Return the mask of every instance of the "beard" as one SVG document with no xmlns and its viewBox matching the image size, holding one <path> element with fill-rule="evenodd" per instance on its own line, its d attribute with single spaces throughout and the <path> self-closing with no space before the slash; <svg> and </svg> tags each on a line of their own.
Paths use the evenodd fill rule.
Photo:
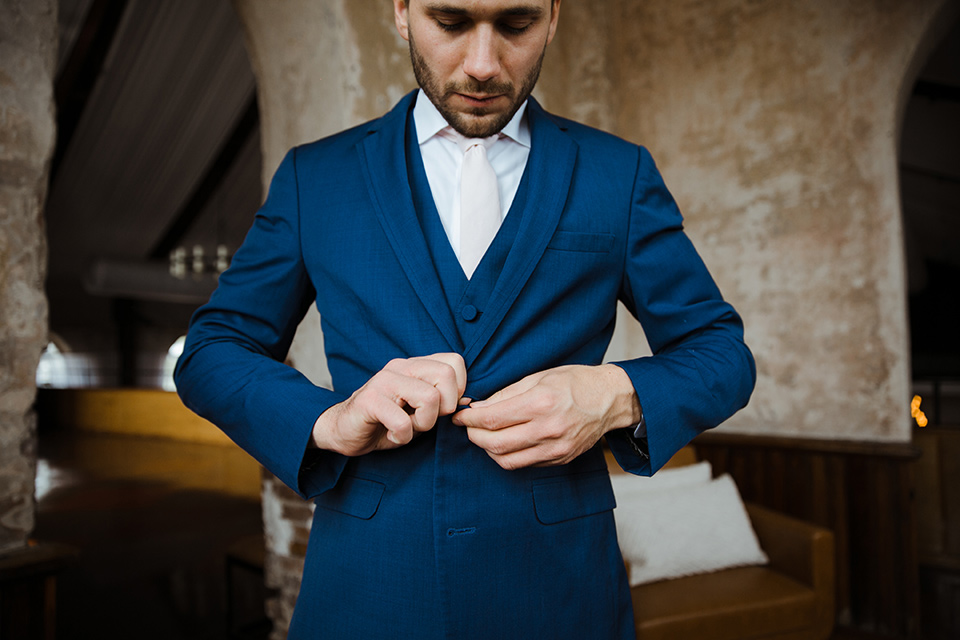
<svg viewBox="0 0 960 640">
<path fill-rule="evenodd" d="M 507 125 L 530 94 L 538 80 L 546 48 L 546 43 L 536 63 L 522 80 L 519 90 L 510 82 L 491 80 L 480 82 L 468 77 L 467 81 L 442 83 L 435 75 L 417 48 L 412 31 L 409 31 L 409 46 L 412 65 L 416 80 L 426 95 L 451 127 L 463 136 L 470 138 L 484 138 L 497 134 Z M 477 95 L 478 94 L 504 95 L 512 99 L 509 109 L 498 113 L 484 107 L 478 107 L 457 111 L 450 107 L 448 99 L 456 93 Z"/>
</svg>

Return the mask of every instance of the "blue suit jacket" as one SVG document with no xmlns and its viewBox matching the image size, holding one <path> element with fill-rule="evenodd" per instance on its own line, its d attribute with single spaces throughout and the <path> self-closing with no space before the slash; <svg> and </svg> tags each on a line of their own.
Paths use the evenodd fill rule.
<svg viewBox="0 0 960 640">
<path fill-rule="evenodd" d="M 741 319 L 723 299 L 682 229 L 682 218 L 646 150 L 596 130 L 547 114 L 531 99 L 528 110 L 533 145 L 526 170 L 528 198 L 520 226 L 490 300 L 469 340 L 460 339 L 414 209 L 404 150 L 405 125 L 413 93 L 382 118 L 287 153 L 253 227 L 209 303 L 196 312 L 177 371 L 177 387 L 186 405 L 215 423 L 295 491 L 317 504 L 291 637 L 542 638 L 632 637 L 630 602 L 611 513 L 614 501 L 599 445 L 566 466 L 503 471 L 445 417 L 429 433 L 400 449 L 353 458 L 306 449 L 314 422 L 322 411 L 348 397 L 391 359 L 458 350 L 468 368 L 467 397 L 482 398 L 528 374 L 565 363 L 599 364 L 612 334 L 618 299 L 640 320 L 655 356 L 620 363 L 634 384 L 647 421 L 650 459 L 637 455 L 622 431 L 606 438 L 618 461 L 627 471 L 650 474 L 700 431 L 717 425 L 746 404 L 754 382 L 754 362 L 742 339 Z M 318 388 L 282 363 L 299 320 L 313 301 L 318 304 L 334 391 Z"/>
</svg>

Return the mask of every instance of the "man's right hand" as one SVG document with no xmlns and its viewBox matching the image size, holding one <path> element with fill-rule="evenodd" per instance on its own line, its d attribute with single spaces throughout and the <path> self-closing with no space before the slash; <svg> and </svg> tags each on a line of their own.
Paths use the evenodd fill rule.
<svg viewBox="0 0 960 640">
<path fill-rule="evenodd" d="M 466 386 L 466 368 L 462 357 L 455 353 L 441 353 L 428 356 L 393 360 L 346 400 L 331 407 L 317 418 L 313 428 L 312 445 L 349 456 L 362 455 L 375 450 L 396 448 L 410 442 L 417 433 L 432 429 L 438 417 L 455 413 Z"/>
</svg>

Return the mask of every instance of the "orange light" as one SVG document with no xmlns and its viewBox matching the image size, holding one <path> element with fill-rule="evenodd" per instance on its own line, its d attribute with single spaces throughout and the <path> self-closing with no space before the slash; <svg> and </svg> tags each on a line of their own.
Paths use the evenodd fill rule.
<svg viewBox="0 0 960 640">
<path fill-rule="evenodd" d="M 916 421 L 919 427 L 927 427 L 928 421 L 924 413 L 920 409 L 920 405 L 922 400 L 919 395 L 915 395 L 911 402 L 911 415 Z"/>
</svg>

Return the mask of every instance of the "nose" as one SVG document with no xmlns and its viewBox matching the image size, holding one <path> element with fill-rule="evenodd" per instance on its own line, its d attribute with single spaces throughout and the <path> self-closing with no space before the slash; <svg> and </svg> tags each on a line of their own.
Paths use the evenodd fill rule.
<svg viewBox="0 0 960 640">
<path fill-rule="evenodd" d="M 469 42 L 468 47 L 463 63 L 463 72 L 478 81 L 482 82 L 496 77 L 500 72 L 500 65 L 498 43 L 495 34 L 491 28 L 481 28 L 476 30 Z"/>
</svg>

